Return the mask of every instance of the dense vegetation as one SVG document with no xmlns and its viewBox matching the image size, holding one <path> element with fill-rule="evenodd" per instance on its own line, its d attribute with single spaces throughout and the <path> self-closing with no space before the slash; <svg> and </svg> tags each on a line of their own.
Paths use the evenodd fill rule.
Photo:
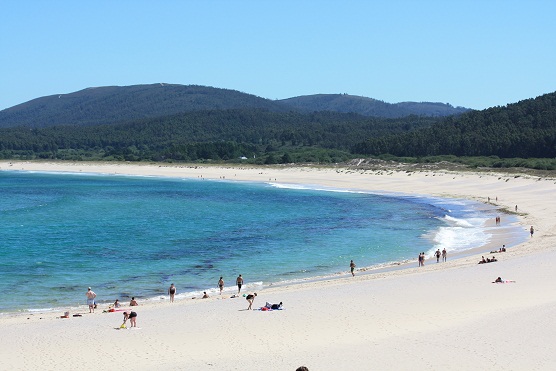
<svg viewBox="0 0 556 371">
<path fill-rule="evenodd" d="M 363 138 L 406 132 L 435 123 L 439 119 L 413 116 L 400 119 L 381 119 L 364 117 L 359 115 L 322 112 L 307 114 L 292 112 L 284 113 L 245 109 L 241 110 L 221 110 L 199 111 L 153 119 L 147 119 L 116 125 L 78 126 L 58 126 L 43 128 L 32 128 L 24 127 L 0 129 L 0 157 L 8 158 L 109 159 L 136 161 L 141 160 L 161 161 L 166 160 L 191 161 L 204 160 L 228 160 L 243 157 L 271 162 L 297 162 L 302 161 L 337 162 L 353 157 L 349 152 L 351 147 Z"/>
<path fill-rule="evenodd" d="M 297 111 L 270 110 L 265 108 L 214 109 L 196 110 L 163 116 L 142 118 L 116 123 L 97 125 L 60 125 L 41 127 L 22 126 L 0 129 L 0 159 L 41 159 L 153 161 L 221 161 L 260 163 L 318 162 L 323 163 L 341 162 L 360 157 L 374 157 L 412 162 L 452 161 L 474 166 L 508 167 L 519 166 L 556 170 L 556 92 L 503 107 L 496 107 L 481 111 L 471 111 L 457 116 L 437 117 L 411 115 L 401 118 L 389 119 L 363 116 L 358 114 L 326 111 L 305 113 Z"/>
<path fill-rule="evenodd" d="M 398 156 L 420 157 L 425 156 L 450 155 L 461 156 L 497 156 L 501 158 L 528 158 L 532 157 L 541 158 L 551 158 L 556 157 L 556 92 L 503 107 L 496 107 L 481 111 L 474 111 L 455 117 L 449 117 L 429 127 L 401 135 L 395 134 L 371 138 L 353 147 L 354 152 L 367 155 L 377 155 L 386 153 Z"/>
<path fill-rule="evenodd" d="M 285 103 L 302 111 L 308 112 L 321 111 L 331 111 L 349 113 L 357 113 L 367 116 L 389 118 L 398 118 L 411 115 L 439 117 L 460 114 L 470 110 L 462 107 L 454 107 L 449 104 L 426 102 L 416 102 L 388 103 L 375 99 L 345 94 L 319 94 L 313 95 L 296 97 L 283 100 L 281 102 Z"/>
<path fill-rule="evenodd" d="M 58 125 L 76 125 L 81 126 L 119 123 L 132 120 L 146 118 L 154 118 L 186 112 L 213 109 L 229 109 L 238 108 L 263 109 L 280 112 L 290 111 L 290 108 L 270 100 L 232 90 L 192 85 L 187 86 L 170 84 L 153 84 L 151 85 L 138 85 L 121 87 L 117 86 L 90 88 L 68 94 L 63 94 L 43 97 L 0 111 L 0 127 L 28 126 L 33 127 L 46 127 Z"/>
</svg>

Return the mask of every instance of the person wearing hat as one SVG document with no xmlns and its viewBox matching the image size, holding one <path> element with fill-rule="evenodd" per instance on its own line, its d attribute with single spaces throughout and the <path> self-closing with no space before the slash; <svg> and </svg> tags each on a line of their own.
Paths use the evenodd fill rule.
<svg viewBox="0 0 556 371">
<path fill-rule="evenodd" d="M 89 307 L 90 313 L 94 313 L 95 301 L 96 295 L 91 289 L 91 287 L 88 287 L 88 290 L 86 294 L 87 298 L 87 303 Z"/>
</svg>

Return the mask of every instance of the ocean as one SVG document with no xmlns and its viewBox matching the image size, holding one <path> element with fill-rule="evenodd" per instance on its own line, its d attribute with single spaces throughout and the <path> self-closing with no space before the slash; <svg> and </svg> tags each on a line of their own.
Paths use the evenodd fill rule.
<svg viewBox="0 0 556 371">
<path fill-rule="evenodd" d="M 492 229 L 484 226 L 486 220 L 495 216 L 497 211 L 467 200 L 394 195 L 280 184 L 130 176 L 2 171 L 0 175 L 0 212 L 2 225 L 0 232 L 0 313 L 57 310 L 84 307 L 88 285 L 97 293 L 97 303 L 127 302 L 133 295 L 140 300 L 165 300 L 168 287 L 174 282 L 178 290 L 177 299 L 197 296 L 204 291 L 216 294 L 218 278 L 224 277 L 226 294 L 236 292 L 235 279 L 241 273 L 245 281 L 245 290 L 256 290 L 268 285 L 347 273 L 351 258 L 360 267 L 376 267 L 415 259 L 421 251 L 431 256 L 436 249 L 459 252 L 483 245 L 490 240 Z M 509 214 L 504 221 L 512 222 Z"/>
</svg>

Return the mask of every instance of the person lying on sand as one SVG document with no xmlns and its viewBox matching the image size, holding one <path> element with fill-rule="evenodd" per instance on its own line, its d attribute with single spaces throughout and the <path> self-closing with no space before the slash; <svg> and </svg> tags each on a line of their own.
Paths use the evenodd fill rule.
<svg viewBox="0 0 556 371">
<path fill-rule="evenodd" d="M 269 309 L 277 310 L 278 309 L 282 309 L 282 307 L 283 303 L 281 302 L 278 304 L 272 304 L 268 302 L 267 301 L 265 307 Z"/>
<path fill-rule="evenodd" d="M 500 277 L 497 277 L 495 281 L 491 282 L 494 283 L 514 283 L 517 281 L 513 280 L 504 280 Z"/>
<path fill-rule="evenodd" d="M 482 260 L 477 263 L 479 264 L 483 264 L 488 263 L 495 262 L 498 260 L 494 257 L 485 259 L 483 255 Z"/>
</svg>

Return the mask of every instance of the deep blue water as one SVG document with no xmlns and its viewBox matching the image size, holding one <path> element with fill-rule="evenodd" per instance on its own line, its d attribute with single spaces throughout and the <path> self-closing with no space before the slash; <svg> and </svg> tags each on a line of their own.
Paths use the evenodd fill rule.
<svg viewBox="0 0 556 371">
<path fill-rule="evenodd" d="M 231 293 L 237 274 L 242 274 L 248 287 L 347 271 L 351 258 L 361 267 L 415 258 L 421 251 L 429 252 L 445 247 L 450 251 L 467 249 L 488 238 L 488 232 L 481 226 L 489 215 L 477 210 L 468 201 L 410 197 L 397 197 L 357 192 L 327 191 L 259 183 L 76 174 L 59 174 L 0 171 L 0 312 L 84 306 L 86 286 L 92 286 L 100 302 L 126 301 L 132 296 L 153 301 L 164 295 L 170 283 L 175 283 L 181 296 L 191 296 L 208 289 L 214 290 L 219 277 L 223 276 Z"/>
</svg>

